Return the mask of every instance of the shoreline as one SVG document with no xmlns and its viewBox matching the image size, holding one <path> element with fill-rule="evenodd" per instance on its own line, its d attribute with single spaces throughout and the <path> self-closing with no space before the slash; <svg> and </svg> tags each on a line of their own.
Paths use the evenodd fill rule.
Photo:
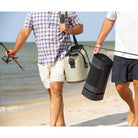
<svg viewBox="0 0 138 138">
<path fill-rule="evenodd" d="M 64 102 L 64 108 L 66 125 L 71 127 L 80 126 L 92 126 L 90 127 L 97 126 L 127 126 L 127 117 L 129 109 L 126 103 L 120 98 L 118 94 L 115 90 L 114 84 L 109 82 L 106 89 L 104 97 L 104 99 L 100 101 L 93 101 L 86 98 L 81 94 L 81 88 L 77 89 L 74 89 L 73 92 L 69 92 L 68 94 L 63 94 Z M 42 106 L 44 107 L 40 107 L 32 109 L 16 112 L 15 113 L 0 117 L 0 126 L 42 126 L 46 127 L 50 125 L 50 121 L 49 106 Z"/>
<path fill-rule="evenodd" d="M 11 114 L 18 112 L 29 110 L 41 107 L 48 106 L 49 106 L 50 102 L 48 92 L 46 92 L 45 96 L 45 100 L 43 97 L 43 100 L 38 100 L 27 102 L 16 103 L 12 104 L 2 105 L 0 107 L 0 117 Z M 67 99 L 66 97 L 68 97 L 72 95 L 72 91 L 71 90 L 75 91 L 73 92 L 77 91 L 81 91 L 82 87 L 84 86 L 84 82 L 80 83 L 77 83 L 77 86 L 73 84 L 69 84 L 65 83 L 67 84 L 63 86 L 67 88 L 64 88 L 63 91 L 63 96 Z M 70 85 L 72 86 L 69 86 Z"/>
</svg>

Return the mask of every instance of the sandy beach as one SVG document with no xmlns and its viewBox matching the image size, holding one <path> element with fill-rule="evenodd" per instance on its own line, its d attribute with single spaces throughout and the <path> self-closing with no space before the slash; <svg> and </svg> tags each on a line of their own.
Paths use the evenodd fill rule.
<svg viewBox="0 0 138 138">
<path fill-rule="evenodd" d="M 65 117 L 66 125 L 70 127 L 87 126 L 91 127 L 104 126 L 116 126 L 118 127 L 127 126 L 127 117 L 129 109 L 125 102 L 121 99 L 115 89 L 114 84 L 109 82 L 107 86 L 106 91 L 104 97 L 104 99 L 100 101 L 93 101 L 88 99 L 84 97 L 81 93 L 82 88 L 75 90 L 74 90 L 66 95 L 63 94 L 64 98 L 64 104 Z M 31 109 L 13 113 L 5 116 L 0 117 L 0 126 L 40 126 L 42 127 L 49 126 L 50 122 L 49 113 L 49 106 L 42 106 L 42 107 Z M 132 89 L 133 91 L 133 88 L 131 84 Z"/>
</svg>

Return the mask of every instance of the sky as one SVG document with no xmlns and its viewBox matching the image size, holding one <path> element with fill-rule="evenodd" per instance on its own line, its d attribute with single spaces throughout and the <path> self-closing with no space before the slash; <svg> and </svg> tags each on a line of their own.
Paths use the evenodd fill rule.
<svg viewBox="0 0 138 138">
<path fill-rule="evenodd" d="M 15 42 L 18 34 L 22 27 L 23 27 L 25 18 L 27 13 L 28 12 L 20 12 L 14 11 L 16 12 L 4 11 L 0 11 L 0 41 L 5 42 Z M 84 32 L 81 34 L 76 36 L 77 40 L 80 41 L 96 41 L 101 28 L 103 22 L 106 16 L 107 12 L 103 11 L 105 12 L 99 11 L 101 12 L 95 11 L 97 12 L 92 11 L 88 12 L 82 11 L 76 11 L 84 27 Z M 114 29 L 113 27 L 113 29 L 110 33 L 106 39 L 106 41 L 113 41 L 115 40 Z M 32 31 L 27 41 L 28 42 L 35 42 L 34 36 Z"/>
</svg>

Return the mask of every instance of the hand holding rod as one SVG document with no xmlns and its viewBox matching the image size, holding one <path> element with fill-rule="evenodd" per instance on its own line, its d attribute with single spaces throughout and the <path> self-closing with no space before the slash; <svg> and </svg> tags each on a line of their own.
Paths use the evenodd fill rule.
<svg viewBox="0 0 138 138">
<path fill-rule="evenodd" d="M 102 49 L 106 50 L 120 53 L 127 54 L 135 56 L 138 56 L 138 54 L 131 53 L 127 52 L 120 51 L 107 48 L 100 47 L 96 47 L 91 45 L 86 45 L 84 46 L 90 47 Z"/>
<path fill-rule="evenodd" d="M 16 59 L 16 57 L 12 57 L 12 58 L 14 61 L 21 69 L 23 72 L 24 69 L 19 63 Z M 9 51 L 0 40 L 0 44 L 6 51 L 8 55 Z"/>
</svg>

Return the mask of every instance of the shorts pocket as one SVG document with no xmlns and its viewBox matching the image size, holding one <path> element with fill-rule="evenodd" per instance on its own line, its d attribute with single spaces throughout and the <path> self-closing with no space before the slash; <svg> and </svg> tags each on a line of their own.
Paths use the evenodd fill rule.
<svg viewBox="0 0 138 138">
<path fill-rule="evenodd" d="M 42 83 L 43 82 L 47 81 L 45 80 L 48 79 L 49 79 L 49 71 L 46 66 L 44 66 L 40 64 L 38 64 L 39 72 Z"/>
</svg>

